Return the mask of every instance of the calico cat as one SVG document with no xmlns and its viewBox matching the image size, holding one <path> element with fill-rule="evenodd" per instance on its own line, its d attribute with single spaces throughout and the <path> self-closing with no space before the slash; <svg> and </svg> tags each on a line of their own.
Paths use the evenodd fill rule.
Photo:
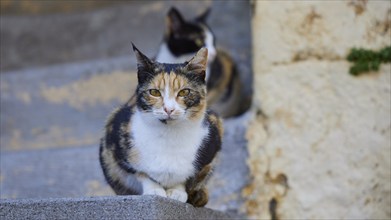
<svg viewBox="0 0 391 220">
<path fill-rule="evenodd" d="M 233 60 L 228 53 L 220 49 L 216 49 L 215 44 L 215 38 L 213 33 L 206 23 L 206 20 L 210 12 L 210 8 L 193 20 L 185 20 L 176 8 L 171 8 L 168 13 L 166 19 L 166 30 L 156 58 L 157 62 L 174 63 L 183 62 L 187 60 L 202 47 L 206 47 L 209 52 L 208 66 L 206 72 L 207 89 L 208 91 L 207 99 L 208 107 L 214 110 L 221 116 L 226 118 L 239 115 L 247 111 L 250 106 L 251 102 L 250 98 L 244 94 L 243 83 L 238 73 L 237 68 Z"/>
<path fill-rule="evenodd" d="M 131 99 L 124 105 L 113 112 L 107 122 L 104 136 L 101 140 L 100 147 L 100 163 L 107 181 L 115 192 L 120 195 L 157 195 L 170 198 L 189 203 L 197 207 L 206 205 L 208 199 L 208 192 L 205 185 L 213 169 L 216 157 L 221 148 L 223 129 L 221 120 L 216 114 L 206 108 L 206 93 L 205 72 L 207 60 L 207 48 L 201 48 L 195 56 L 187 62 L 179 64 L 166 64 L 153 61 L 143 54 L 133 45 L 133 49 L 136 55 L 138 63 L 138 85 L 136 90 L 135 99 Z"/>
</svg>

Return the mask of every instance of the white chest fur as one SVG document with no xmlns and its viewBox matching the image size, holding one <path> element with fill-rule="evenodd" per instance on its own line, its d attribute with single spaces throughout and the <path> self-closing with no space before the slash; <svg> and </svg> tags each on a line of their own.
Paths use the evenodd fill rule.
<svg viewBox="0 0 391 220">
<path fill-rule="evenodd" d="M 139 153 L 139 160 L 133 165 L 136 169 L 146 173 L 165 187 L 171 187 L 184 182 L 190 176 L 194 173 L 194 169 L 193 162 L 204 137 L 208 134 L 208 128 L 203 127 L 201 122 L 194 122 L 188 121 L 177 124 L 164 124 L 156 119 L 152 122 L 143 118 L 140 112 L 136 111 L 132 119 L 131 130 L 134 142 L 134 146 Z"/>
</svg>

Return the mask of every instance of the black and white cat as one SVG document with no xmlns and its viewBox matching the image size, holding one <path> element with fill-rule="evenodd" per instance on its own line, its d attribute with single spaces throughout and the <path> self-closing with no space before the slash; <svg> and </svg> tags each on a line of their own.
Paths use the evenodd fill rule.
<svg viewBox="0 0 391 220">
<path fill-rule="evenodd" d="M 213 169 L 215 158 L 221 148 L 223 129 L 221 120 L 216 114 L 206 109 L 206 91 L 205 74 L 207 59 L 207 48 L 201 48 L 196 55 L 188 61 L 178 64 L 165 64 L 151 60 L 140 52 L 137 48 L 133 47 L 138 61 L 138 84 L 135 97 L 112 113 L 106 124 L 104 136 L 101 140 L 100 149 L 100 161 L 106 180 L 118 195 L 157 195 L 174 199 L 192 204 L 196 206 L 204 206 L 208 200 L 208 193 L 205 185 Z"/>
<path fill-rule="evenodd" d="M 182 16 L 176 8 L 171 8 L 167 16 L 166 32 L 162 44 L 161 44 L 157 55 L 155 59 L 159 62 L 168 63 L 182 63 L 191 58 L 200 48 L 205 47 L 208 49 L 208 64 L 212 63 L 216 57 L 215 38 L 212 32 L 205 22 L 211 9 L 206 10 L 203 14 L 195 18 L 193 22 L 185 21 Z M 209 70 L 207 67 L 206 74 L 206 81 L 209 77 Z"/>
<path fill-rule="evenodd" d="M 206 20 L 210 12 L 210 8 L 199 16 L 191 20 L 185 20 L 176 8 L 171 8 L 168 13 L 166 19 L 166 28 L 163 40 L 155 59 L 159 62 L 170 63 L 177 63 L 184 62 L 192 57 L 200 48 L 205 47 L 208 49 L 209 53 L 208 63 L 206 71 L 206 77 L 208 93 L 207 99 L 208 107 L 214 110 L 222 117 L 228 117 L 240 115 L 248 109 L 250 105 L 250 100 L 244 99 L 243 90 L 243 83 L 239 75 L 234 61 L 228 53 L 220 49 L 216 49 L 215 37 L 209 26 L 207 25 Z"/>
</svg>

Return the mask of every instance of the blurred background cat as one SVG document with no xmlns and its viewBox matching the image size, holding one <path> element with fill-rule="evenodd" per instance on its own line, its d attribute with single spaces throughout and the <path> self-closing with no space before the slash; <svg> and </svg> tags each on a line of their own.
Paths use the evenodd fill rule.
<svg viewBox="0 0 391 220">
<path fill-rule="evenodd" d="M 164 36 L 157 55 L 156 60 L 163 63 L 175 63 L 184 62 L 190 59 L 201 47 L 206 47 L 209 53 L 208 60 L 208 64 L 206 72 L 207 87 L 208 93 L 207 98 L 208 106 L 224 118 L 240 115 L 248 109 L 250 105 L 250 100 L 243 99 L 243 83 L 240 77 L 235 63 L 231 56 L 226 51 L 216 48 L 216 39 L 211 29 L 207 24 L 206 21 L 211 10 L 210 8 L 200 15 L 190 20 L 186 20 L 176 8 L 172 7 L 169 11 L 166 17 L 166 26 Z"/>
</svg>

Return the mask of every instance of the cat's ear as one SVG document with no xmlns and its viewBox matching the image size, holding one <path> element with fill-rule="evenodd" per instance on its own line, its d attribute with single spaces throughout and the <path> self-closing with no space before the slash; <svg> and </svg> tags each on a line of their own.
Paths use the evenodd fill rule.
<svg viewBox="0 0 391 220">
<path fill-rule="evenodd" d="M 138 68 L 143 68 L 143 69 L 152 67 L 153 65 L 153 61 L 152 61 L 145 55 L 139 51 L 133 43 L 132 44 L 133 50 L 135 53 L 137 60 L 137 64 Z"/>
<path fill-rule="evenodd" d="M 186 71 L 199 76 L 204 80 L 205 80 L 205 75 L 207 64 L 207 60 L 208 52 L 207 48 L 201 48 L 193 58 L 187 62 L 186 67 L 185 66 Z"/>
<path fill-rule="evenodd" d="M 207 18 L 208 18 L 211 11 L 211 10 L 210 6 L 209 8 L 205 10 L 202 14 L 195 18 L 195 19 L 197 22 L 206 23 Z"/>
<path fill-rule="evenodd" d="M 141 83 L 150 78 L 153 72 L 154 67 L 154 62 L 149 59 L 149 58 L 139 51 L 133 43 L 132 44 L 133 50 L 135 53 L 137 60 L 138 75 L 138 79 L 139 83 Z"/>
<path fill-rule="evenodd" d="M 166 20 L 167 29 L 170 33 L 179 31 L 185 22 L 182 16 L 178 10 L 174 7 L 172 7 L 169 11 L 167 15 Z"/>
</svg>

